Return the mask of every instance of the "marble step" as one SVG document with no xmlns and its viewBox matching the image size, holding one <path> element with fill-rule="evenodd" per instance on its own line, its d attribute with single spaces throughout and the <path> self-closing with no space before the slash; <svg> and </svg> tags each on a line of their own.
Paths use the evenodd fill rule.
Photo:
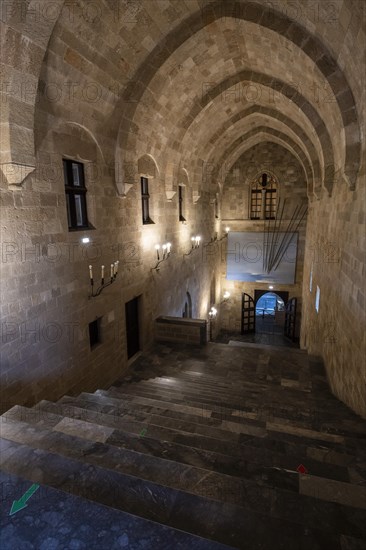
<svg viewBox="0 0 366 550">
<path fill-rule="evenodd" d="M 122 401 L 130 404 L 134 402 L 144 404 L 148 406 L 164 407 L 165 410 L 181 411 L 186 413 L 205 418 L 209 417 L 221 421 L 226 420 L 232 422 L 242 422 L 242 419 L 249 423 L 254 423 L 263 427 L 263 422 L 271 420 L 280 423 L 291 423 L 288 419 L 288 412 L 280 417 L 278 410 L 266 413 L 264 410 L 258 410 L 255 412 L 249 412 L 242 407 L 241 409 L 230 409 L 222 405 L 218 406 L 192 404 L 189 406 L 164 401 L 163 404 L 159 399 L 155 399 L 124 394 L 122 399 L 121 394 L 121 388 L 117 388 L 113 385 L 108 391 L 104 390 L 97 390 L 94 395 L 101 396 L 112 395 L 116 398 L 121 398 Z M 301 414 L 300 419 L 309 418 Z M 296 421 L 293 425 L 297 425 Z M 298 413 L 296 416 L 299 417 Z"/>
<path fill-rule="evenodd" d="M 174 410 L 165 409 L 131 402 L 122 404 L 118 399 L 112 398 L 105 395 L 83 394 L 76 398 L 74 397 L 65 396 L 58 402 L 86 409 L 99 413 L 103 413 L 117 417 L 123 416 L 124 420 L 132 419 L 147 424 L 149 421 L 149 415 L 156 415 L 177 421 L 184 420 L 192 423 L 220 427 L 235 431 L 236 425 L 231 422 L 223 422 L 215 418 L 206 417 L 191 415 Z M 332 479 L 336 479 L 342 481 L 349 481 L 349 475 L 346 466 L 339 466 L 329 467 L 329 462 L 325 465 L 323 460 L 319 461 L 313 461 L 307 456 L 307 463 L 313 474 Z M 338 457 L 343 459 L 342 464 L 348 464 L 352 462 L 352 458 L 346 455 Z M 263 427 L 266 423 L 253 421 L 254 425 Z M 250 420 L 245 420 L 246 424 Z"/>
<path fill-rule="evenodd" d="M 247 342 L 242 342 L 238 340 L 230 340 L 227 345 L 231 347 L 241 348 L 248 349 L 255 349 L 275 351 L 281 352 L 283 353 L 285 351 L 291 354 L 297 354 L 306 355 L 308 351 L 297 348 L 287 348 L 286 346 L 284 351 L 284 346 L 280 346 L 268 345 L 264 346 L 260 344 L 253 343 Z"/>
<path fill-rule="evenodd" d="M 239 425 L 241 419 L 237 418 L 237 423 L 232 422 L 215 418 L 193 415 L 177 411 L 132 402 L 121 404 L 118 399 L 92 394 L 83 394 L 77 398 L 65 396 L 58 402 L 61 403 L 115 416 L 123 416 L 124 420 L 132 419 L 146 424 L 150 421 L 151 415 L 165 418 L 164 425 L 170 427 L 166 420 L 170 418 L 170 426 L 174 426 L 174 422 L 187 421 L 194 424 L 200 424 L 204 426 L 212 426 L 228 430 L 237 431 L 238 427 L 245 433 L 248 428 Z M 338 480 L 348 481 L 348 476 L 345 469 L 341 468 L 341 470 L 336 472 Z M 252 421 L 245 419 L 245 424 L 251 422 L 262 429 L 266 427 L 265 422 Z M 324 462 L 319 462 L 322 466 Z M 327 475 L 324 477 L 332 477 Z M 233 417 L 226 417 L 231 418 L 236 419 Z"/>
<path fill-rule="evenodd" d="M 366 422 L 362 423 L 354 414 L 354 422 L 341 419 L 341 425 L 339 419 L 335 419 L 332 413 L 323 413 L 321 414 L 317 411 L 312 413 L 311 421 L 308 419 L 302 421 L 302 427 L 306 427 L 315 428 L 319 431 L 325 431 L 331 433 L 337 433 L 352 437 L 358 437 L 366 439 Z M 138 383 L 139 387 L 150 388 L 159 391 L 159 389 L 177 391 L 182 390 L 186 394 L 186 390 L 192 395 L 198 395 L 213 396 L 221 395 L 213 389 L 209 390 L 202 390 L 199 383 L 195 383 L 187 384 L 179 379 L 173 379 L 173 385 L 171 378 L 158 377 L 150 380 L 144 380 Z M 269 400 L 273 407 L 274 396 L 268 392 L 264 392 L 258 397 L 261 400 L 262 408 Z M 228 390 L 223 394 L 225 398 L 232 397 L 236 397 L 240 394 Z M 123 390 L 126 387 L 135 387 L 135 384 L 126 383 L 113 386 Z M 278 396 L 278 400 L 279 406 L 283 401 L 283 391 Z M 240 400 L 247 397 L 244 395 L 240 395 Z M 255 398 L 251 396 L 253 403 Z"/>
<path fill-rule="evenodd" d="M 1 422 L 1 438 L 55 453 L 84 462 L 90 463 L 112 469 L 173 488 L 181 489 L 191 493 L 206 496 L 216 500 L 225 500 L 234 504 L 244 505 L 240 499 L 248 491 L 255 491 L 277 488 L 298 493 L 299 489 L 299 477 L 298 473 L 246 463 L 241 461 L 243 467 L 239 477 L 232 474 L 224 474 L 212 468 L 208 469 L 200 468 L 177 461 L 170 460 L 130 449 L 123 449 L 99 442 L 66 433 L 55 431 L 42 425 L 35 425 L 7 418 L 5 422 Z M 82 433 L 83 422 L 76 423 Z"/>
<path fill-rule="evenodd" d="M 282 423 L 266 422 L 267 436 L 273 439 L 282 440 L 287 440 L 294 443 L 299 442 L 305 437 L 309 444 L 322 445 L 329 448 L 341 450 L 341 447 L 352 455 L 357 451 L 363 453 L 359 450 L 360 442 L 357 438 L 345 437 L 340 435 L 316 431 L 303 428 L 293 427 L 287 424 Z M 186 404 L 190 406 L 202 407 L 214 411 L 219 411 L 221 407 L 229 408 L 240 404 L 232 403 L 234 404 L 219 402 L 219 408 L 213 399 L 206 399 L 203 397 L 189 397 L 179 392 L 165 392 L 161 391 L 157 392 L 148 391 L 138 387 L 131 388 L 125 387 L 122 389 L 112 387 L 114 395 L 120 395 L 122 399 L 127 395 L 133 396 L 137 395 L 140 397 L 152 398 L 162 403 L 171 402 L 178 404 Z M 366 457 L 366 449 L 364 449 L 364 454 Z"/>
<path fill-rule="evenodd" d="M 188 448 L 190 457 L 193 449 L 193 460 L 197 460 L 197 454 L 201 455 L 208 452 L 210 465 L 211 458 L 210 451 L 221 456 L 216 458 L 218 471 L 232 475 L 241 476 L 243 470 L 253 471 L 252 463 L 268 468 L 283 469 L 294 474 L 300 464 L 305 463 L 307 469 L 312 474 L 331 479 L 348 482 L 350 478 L 349 471 L 345 466 L 352 467 L 356 473 L 362 470 L 363 464 L 356 463 L 351 457 L 336 455 L 334 460 L 337 464 L 327 463 L 321 464 L 322 453 L 312 458 L 311 450 L 305 447 L 280 449 L 281 453 L 277 451 L 277 447 L 270 448 L 255 446 L 256 441 L 259 445 L 264 440 L 251 438 L 238 444 L 230 444 L 212 438 L 176 432 L 141 423 L 135 423 L 135 432 L 130 424 L 124 432 L 121 428 L 113 428 L 114 418 L 110 419 L 107 415 L 103 418 L 98 414 L 89 411 L 75 410 L 72 418 L 65 417 L 45 409 L 36 408 L 30 409 L 16 406 L 3 416 L 10 419 L 49 427 L 61 432 L 73 435 L 80 435 L 93 441 L 107 442 L 119 446 L 128 446 L 135 445 L 136 441 L 131 436 L 139 437 L 142 432 L 144 441 L 148 441 L 150 446 L 154 442 L 162 441 L 162 445 L 156 444 L 158 456 L 164 457 L 174 446 L 174 451 L 171 459 L 186 462 L 185 456 Z M 209 469 L 205 456 L 203 462 L 188 462 L 194 465 Z M 332 454 L 328 449 L 327 454 L 330 460 Z M 279 476 L 272 472 L 272 479 Z M 83 433 L 80 433 L 80 421 L 82 425 Z M 243 463 L 235 463 L 240 458 Z"/>
<path fill-rule="evenodd" d="M 230 431 L 226 424 L 221 429 L 183 421 L 179 422 L 160 416 L 154 415 L 145 422 L 137 421 L 131 417 L 127 419 L 88 410 L 67 405 L 50 403 L 43 401 L 33 408 L 39 412 L 48 411 L 65 416 L 84 420 L 134 433 L 140 433 L 147 423 L 149 427 L 149 432 L 154 438 L 171 440 L 177 436 L 199 438 L 206 444 L 219 446 L 220 449 L 227 445 L 232 449 L 253 438 L 259 439 L 290 440 L 296 442 L 303 443 L 303 436 L 311 436 L 312 440 L 330 448 L 341 449 L 344 442 L 340 436 L 315 432 L 308 430 L 295 429 L 290 426 L 281 424 L 267 423 L 265 428 L 241 424 L 235 424 L 236 432 Z"/>
<path fill-rule="evenodd" d="M 175 488 L 214 500 L 222 500 L 263 513 L 263 502 L 272 502 L 271 506 L 266 508 L 275 517 L 302 523 L 301 516 L 297 512 L 300 506 L 310 524 L 321 520 L 325 524 L 331 524 L 331 518 L 340 516 L 344 519 L 339 525 L 340 533 L 352 535 L 357 531 L 356 525 L 365 525 L 366 512 L 347 507 L 340 508 L 339 504 L 327 503 L 314 503 L 314 499 L 295 494 L 289 495 L 287 490 L 274 490 L 256 483 L 244 482 L 229 476 L 223 476 L 197 468 L 183 467 L 167 460 L 155 461 L 139 453 L 114 449 L 104 444 L 81 440 L 74 436 L 56 434 L 36 426 L 27 426 L 23 423 L 9 422 L 3 426 L 4 438 L 59 454 L 108 469 L 118 469 L 119 472 L 155 482 L 166 487 Z M 275 507 L 273 502 L 279 500 L 283 503 L 290 501 L 292 505 L 283 518 L 282 516 L 285 506 Z M 366 532 L 359 528 L 357 536 L 366 536 Z M 311 476 L 310 480 L 322 482 Z M 346 485 L 338 484 L 338 490 Z M 296 511 L 293 515 L 290 510 Z"/>
<path fill-rule="evenodd" d="M 131 414 L 121 416 L 114 411 L 110 414 L 106 414 L 81 407 L 77 407 L 69 404 L 48 402 L 44 400 L 32 408 L 42 416 L 42 411 L 49 411 L 58 415 L 71 418 L 76 418 L 122 430 L 134 433 L 140 433 L 143 428 L 148 424 L 150 433 L 155 435 L 159 438 L 170 437 L 176 433 L 183 434 L 192 434 L 220 441 L 224 444 L 226 443 L 237 444 L 240 432 L 241 433 L 263 437 L 266 435 L 266 429 L 254 426 L 241 426 L 237 424 L 233 424 L 233 431 L 229 430 L 231 426 L 219 428 L 221 427 L 210 426 L 189 422 L 184 419 L 180 421 L 163 416 L 155 415 L 148 415 L 142 418 L 137 419 Z"/>
<path fill-rule="evenodd" d="M 67 549 L 74 548 L 86 549 L 99 548 L 127 548 L 131 550 L 141 550 L 141 543 L 151 550 L 160 550 L 164 548 L 183 550 L 230 550 L 230 547 L 208 540 L 166 526 L 74 495 L 55 488 L 40 485 L 27 504 L 26 509 L 20 510 L 14 515 L 9 515 L 13 502 L 21 497 L 32 485 L 33 481 L 16 475 L 0 471 L 0 483 L 2 499 L 2 505 L 0 513 L 1 523 L 1 532 L 0 537 L 2 550 L 44 549 L 59 548 Z M 143 543 L 140 538 L 143 533 Z"/>
<path fill-rule="evenodd" d="M 257 447 L 253 447 L 253 452 L 256 452 L 256 462 L 266 453 L 270 456 L 275 455 L 277 461 L 281 459 L 281 463 L 288 457 L 305 460 L 315 461 L 318 465 L 321 464 L 326 468 L 340 467 L 342 472 L 344 467 L 350 467 L 357 466 L 358 462 L 362 462 L 357 456 L 349 455 L 343 450 L 337 451 L 321 447 L 322 446 L 313 447 L 300 444 L 295 445 L 284 442 L 277 441 L 271 443 L 273 450 L 265 449 L 262 444 L 260 454 L 257 451 Z M 98 390 L 93 394 L 81 394 L 83 397 L 88 395 L 88 399 L 97 402 L 101 398 L 108 400 L 108 405 L 127 406 L 126 404 L 137 406 L 143 405 L 147 407 L 162 406 L 161 402 L 152 399 L 135 397 L 132 401 L 131 396 L 126 396 L 130 399 L 121 400 L 113 391 Z M 203 412 L 199 409 L 165 402 L 164 406 L 168 414 L 172 411 L 175 413 L 190 411 L 188 412 L 199 414 Z M 250 447 L 251 441 L 247 441 L 245 447 L 241 448 L 244 453 L 246 448 Z M 343 479 L 343 473 L 337 474 L 342 476 L 338 479 Z M 207 409 L 204 413 L 211 413 Z M 265 464 L 267 463 L 264 457 L 263 459 Z M 324 473 L 320 474 L 327 477 Z M 362 464 L 366 463 L 365 459 Z"/>
<path fill-rule="evenodd" d="M 34 408 L 15 407 L 5 415 L 10 418 L 17 419 L 31 423 L 39 423 L 46 426 L 53 427 L 57 425 L 57 430 L 75 435 L 79 435 L 79 422 L 83 420 L 83 437 L 88 437 L 93 440 L 104 441 L 119 445 L 120 440 L 125 441 L 126 434 L 139 434 L 146 429 L 149 439 L 162 440 L 203 451 L 208 450 L 233 458 L 240 457 L 251 462 L 258 462 L 258 456 L 261 464 L 286 468 L 294 472 L 300 464 L 305 463 L 307 469 L 313 473 L 320 474 L 330 479 L 338 479 L 344 481 L 349 481 L 349 471 L 339 466 L 329 464 L 319 467 L 319 460 L 323 458 L 321 446 L 319 450 L 301 446 L 278 445 L 278 442 L 252 436 L 242 439 L 242 434 L 235 443 L 200 435 L 196 433 L 187 433 L 138 422 L 128 422 L 122 427 L 118 419 L 110 415 L 102 415 L 97 412 L 84 410 L 75 408 L 64 411 L 65 415 L 55 414 L 59 409 L 46 402 Z M 334 461 L 338 464 L 347 465 L 354 468 L 356 472 L 362 470 L 363 464 L 357 463 L 348 456 L 343 456 L 336 452 Z M 330 460 L 332 455 L 328 448 L 327 452 Z M 64 418 L 67 412 L 70 416 Z M 318 462 L 314 464 L 313 457 Z"/>
<path fill-rule="evenodd" d="M 230 400 L 238 405 L 247 402 L 258 407 L 258 403 L 263 401 L 263 405 L 273 408 L 279 407 L 286 401 L 294 403 L 291 408 L 302 407 L 313 411 L 315 407 L 319 416 L 321 413 L 332 414 L 334 409 L 339 410 L 339 402 L 333 397 L 329 395 L 329 399 L 327 403 L 324 402 L 324 394 L 319 398 L 312 397 L 306 392 L 300 392 L 291 388 L 283 387 L 267 389 L 260 393 L 256 393 L 249 391 L 238 393 L 228 391 L 224 392 L 203 389 L 193 384 L 185 384 L 174 378 L 171 385 L 165 384 L 156 379 L 144 380 L 140 382 L 130 383 L 127 382 L 118 387 L 124 388 L 128 387 L 149 389 L 153 392 L 171 392 L 181 392 L 189 398 L 197 399 L 197 396 L 201 396 L 208 400 L 216 397 L 217 400 L 224 402 L 230 397 Z M 303 395 L 310 396 L 303 399 Z"/>
<path fill-rule="evenodd" d="M 294 548 L 298 540 L 305 540 L 308 548 L 315 550 L 325 548 L 327 543 L 332 549 L 341 550 L 341 536 L 333 530 L 323 531 L 311 526 L 305 526 L 259 513 L 237 506 L 212 500 L 169 488 L 130 476 L 74 460 L 39 449 L 35 449 L 0 438 L 0 464 L 4 472 L 24 477 L 35 483 L 45 484 L 55 488 L 143 518 L 208 539 L 239 548 L 271 548 L 276 549 Z M 272 503 L 268 502 L 267 507 Z"/>
<path fill-rule="evenodd" d="M 150 393 L 152 397 L 156 396 L 163 399 L 165 396 L 181 394 L 184 400 L 199 403 L 219 403 L 222 407 L 227 404 L 240 410 L 254 411 L 263 408 L 273 413 L 280 411 L 284 414 L 302 409 L 308 412 L 312 410 L 316 410 L 318 415 L 325 413 L 332 413 L 333 409 L 340 407 L 336 400 L 328 405 L 319 405 L 318 400 L 308 401 L 303 401 L 296 395 L 287 390 L 282 389 L 279 393 L 269 392 L 265 392 L 259 396 L 247 395 L 228 397 L 227 393 L 221 393 L 212 394 L 201 392 L 197 389 L 182 387 L 174 389 L 174 387 L 166 388 L 153 383 L 143 382 L 145 383 L 123 384 L 120 389 L 125 393 L 142 393 L 146 394 Z M 115 384 L 113 388 L 119 388 Z"/>
<path fill-rule="evenodd" d="M 77 397 L 64 396 L 57 403 L 79 407 L 97 411 L 108 414 L 117 415 L 126 419 L 130 417 L 141 422 L 148 422 L 150 417 L 164 419 L 163 422 L 170 422 L 165 426 L 169 427 L 173 421 L 180 421 L 194 424 L 201 424 L 208 427 L 231 432 L 240 433 L 245 433 L 253 427 L 258 429 L 259 435 L 266 426 L 265 421 L 260 421 L 227 416 L 227 420 L 197 414 L 189 414 L 185 412 L 162 407 L 145 405 L 137 403 L 131 401 L 127 403 L 115 399 L 111 402 L 103 401 L 103 396 L 90 394 L 95 398 L 87 397 L 81 395 Z M 192 409 L 192 412 L 200 413 L 199 409 Z M 160 401 L 159 405 L 164 405 Z"/>
<path fill-rule="evenodd" d="M 311 419 L 295 422 L 293 424 L 301 427 L 313 429 L 324 432 L 344 435 L 350 437 L 366 439 L 366 421 L 362 422 L 355 414 L 353 420 L 354 421 L 336 418 L 335 420 L 333 413 L 320 413 L 317 409 L 312 415 Z M 186 390 L 192 395 L 216 396 L 221 395 L 213 389 L 209 390 L 203 390 L 198 383 L 194 383 L 188 384 L 177 379 L 173 379 L 174 385 L 170 378 L 159 377 L 154 379 L 139 382 L 139 387 L 150 388 L 154 390 L 165 389 L 179 392 L 181 389 L 186 395 Z M 257 401 L 259 398 L 263 407 L 267 402 L 274 406 L 274 399 L 277 395 L 267 391 L 256 397 Z M 245 394 L 240 395 L 228 389 L 223 395 L 225 399 L 239 396 L 240 399 L 247 399 Z M 278 394 L 278 404 L 282 403 L 284 398 L 283 391 Z M 126 383 L 117 386 L 122 389 L 130 385 Z M 250 399 L 256 399 L 251 396 Z M 289 419 L 286 423 L 290 423 Z"/>
<path fill-rule="evenodd" d="M 330 443 L 326 446 L 321 440 L 298 435 L 296 436 L 289 434 L 285 438 L 282 433 L 278 432 L 268 433 L 266 438 L 256 438 L 252 437 L 249 442 L 249 445 L 261 448 L 261 453 L 265 448 L 281 454 L 295 455 L 303 458 L 309 457 L 332 464 L 343 465 L 350 465 L 360 460 L 363 464 L 366 460 L 366 454 L 359 449 L 343 447 L 339 444 L 330 447 Z M 175 411 L 180 409 L 185 410 L 187 405 L 185 401 L 174 402 L 170 401 L 162 401 L 148 397 L 136 396 L 121 393 L 118 388 L 114 389 L 112 387 L 107 392 L 103 390 L 97 390 L 96 395 L 107 395 L 122 399 L 125 402 L 132 402 L 141 403 L 149 405 L 156 404 L 164 405 L 164 407 L 175 407 Z M 220 407 L 215 406 L 211 406 L 212 414 L 220 414 Z M 203 408 L 204 413 L 210 412 L 210 409 Z M 280 424 L 277 429 L 284 428 Z M 190 403 L 188 405 L 194 406 L 196 404 Z M 241 442 L 244 444 L 244 437 Z M 244 445 L 248 445 L 247 440 Z M 239 414 L 245 414 L 240 411 Z"/>
</svg>

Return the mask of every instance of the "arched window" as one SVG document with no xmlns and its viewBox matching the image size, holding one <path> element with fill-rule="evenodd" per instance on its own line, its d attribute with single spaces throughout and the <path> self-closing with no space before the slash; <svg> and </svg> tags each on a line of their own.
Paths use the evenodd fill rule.
<svg viewBox="0 0 366 550">
<path fill-rule="evenodd" d="M 275 179 L 271 174 L 263 173 L 252 183 L 250 193 L 251 193 L 250 200 L 250 219 L 256 220 L 257 219 L 275 219 L 277 207 L 277 184 Z"/>
</svg>

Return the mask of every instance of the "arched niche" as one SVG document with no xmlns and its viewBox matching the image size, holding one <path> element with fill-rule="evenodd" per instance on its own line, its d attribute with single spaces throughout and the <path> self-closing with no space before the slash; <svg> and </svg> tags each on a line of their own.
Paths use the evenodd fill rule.
<svg viewBox="0 0 366 550">
<path fill-rule="evenodd" d="M 151 179 L 159 177 L 159 169 L 157 164 L 154 158 L 150 154 L 146 154 L 138 159 L 137 163 L 137 167 L 138 173 L 141 177 L 145 177 Z"/>
</svg>

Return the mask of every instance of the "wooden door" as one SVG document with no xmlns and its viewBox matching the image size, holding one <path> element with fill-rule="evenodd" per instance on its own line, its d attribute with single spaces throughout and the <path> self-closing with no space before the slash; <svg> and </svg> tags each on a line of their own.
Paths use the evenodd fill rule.
<svg viewBox="0 0 366 550">
<path fill-rule="evenodd" d="M 297 298 L 294 297 L 289 299 L 286 305 L 286 312 L 285 317 L 284 332 L 285 336 L 295 342 L 296 319 L 297 302 Z"/>
<path fill-rule="evenodd" d="M 255 333 L 255 303 L 253 299 L 249 294 L 243 293 L 242 298 L 242 311 L 241 334 Z"/>
</svg>

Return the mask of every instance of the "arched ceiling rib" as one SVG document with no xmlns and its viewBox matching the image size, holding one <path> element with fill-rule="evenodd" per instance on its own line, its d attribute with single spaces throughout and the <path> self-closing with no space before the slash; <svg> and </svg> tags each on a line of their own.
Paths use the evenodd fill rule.
<svg viewBox="0 0 366 550">
<path fill-rule="evenodd" d="M 123 130 L 120 136 L 119 147 L 123 149 L 128 132 L 128 128 L 136 110 L 136 104 L 131 101 L 140 101 L 149 83 L 163 64 L 175 50 L 193 35 L 209 23 L 224 17 L 235 17 L 258 24 L 281 34 L 302 49 L 324 76 L 334 93 L 344 124 L 346 142 L 345 147 L 346 151 L 345 172 L 351 184 L 354 183 L 359 164 L 360 150 L 359 140 L 355 137 L 355 122 L 358 125 L 356 111 L 353 95 L 343 74 L 327 48 L 314 36 L 309 33 L 306 29 L 285 16 L 256 3 L 243 3 L 231 1 L 212 3 L 200 13 L 192 14 L 176 28 L 152 51 L 136 73 L 131 83 L 127 87 L 122 100 L 118 108 L 124 112 L 123 121 Z M 293 100 L 313 122 L 314 126 L 322 137 L 327 171 L 326 176 L 327 187 L 331 186 L 333 180 L 334 164 L 332 157 L 332 144 L 325 124 L 315 108 L 304 98 L 300 96 L 292 86 L 278 78 L 271 78 L 271 84 L 280 87 L 281 91 Z M 269 82 L 269 77 L 265 75 L 256 75 L 260 82 Z M 249 71 L 247 78 L 253 78 L 253 74 Z M 233 74 L 231 82 L 239 77 Z M 359 129 L 357 125 L 356 135 L 359 135 Z"/>
<path fill-rule="evenodd" d="M 258 134 L 269 136 L 270 139 L 274 137 L 281 141 L 283 146 L 296 158 L 304 170 L 304 174 L 308 182 L 313 180 L 313 175 L 311 166 L 308 160 L 298 145 L 285 134 L 283 133 L 264 126 L 260 126 L 253 129 L 242 135 L 230 144 L 216 164 L 217 167 L 225 166 L 225 172 L 229 171 L 233 163 L 230 157 L 237 157 L 237 153 L 249 139 Z M 219 178 L 218 170 L 213 175 L 213 179 Z M 308 191 L 312 192 L 312 188 Z"/>
<path fill-rule="evenodd" d="M 274 126 L 285 128 L 285 135 L 296 136 L 296 140 L 297 146 L 303 149 L 303 153 L 306 157 L 309 164 L 311 164 L 314 171 L 314 177 L 316 181 L 321 182 L 321 176 L 319 159 L 315 148 L 303 130 L 290 119 L 284 116 L 280 117 L 277 111 L 266 108 L 261 108 L 257 106 L 253 106 L 249 108 L 237 113 L 220 126 L 218 130 L 207 143 L 207 154 L 204 154 L 204 157 L 210 158 L 214 150 L 216 150 L 218 142 L 224 134 L 236 125 L 243 122 L 251 126 L 262 123 L 268 119 L 272 121 L 273 130 L 275 130 Z M 250 125 L 250 120 L 255 114 L 256 118 L 254 122 Z"/>
</svg>

